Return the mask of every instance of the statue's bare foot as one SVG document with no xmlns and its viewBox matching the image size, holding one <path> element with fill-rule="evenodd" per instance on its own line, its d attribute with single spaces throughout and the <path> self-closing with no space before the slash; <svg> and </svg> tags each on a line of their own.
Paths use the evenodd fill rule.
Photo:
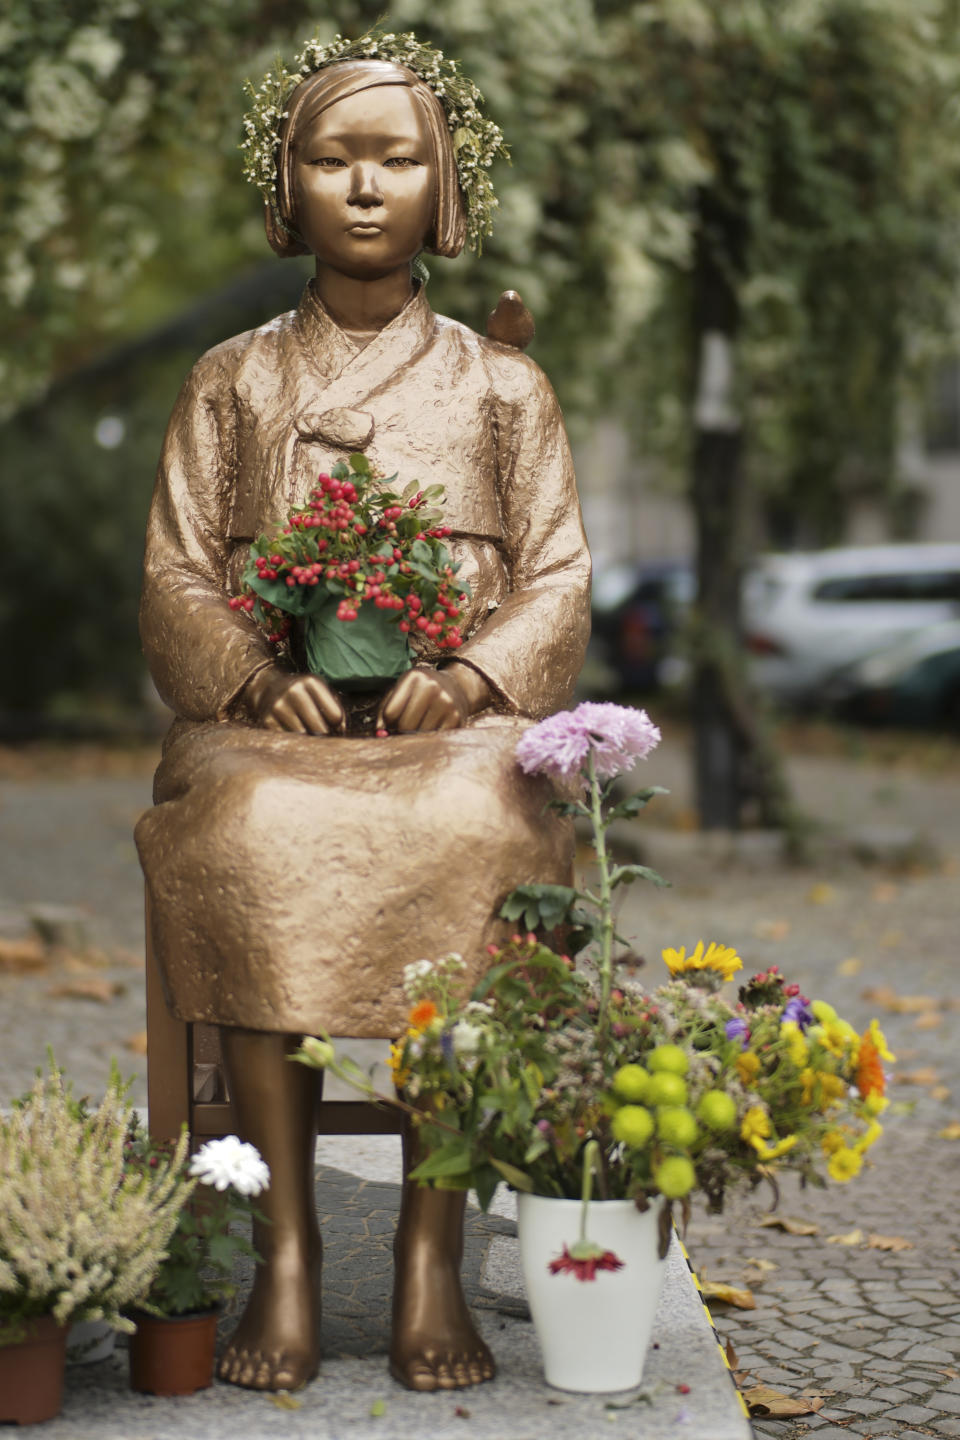
<svg viewBox="0 0 960 1440">
<path fill-rule="evenodd" d="M 219 1378 L 235 1385 L 264 1390 L 295 1390 L 303 1387 L 317 1374 L 320 1361 L 320 1256 L 310 1263 L 298 1257 L 282 1262 L 278 1260 L 258 1266 L 251 1295 L 243 1315 L 221 1358 L 218 1368 Z"/>
<path fill-rule="evenodd" d="M 473 1324 L 461 1287 L 458 1256 L 442 1249 L 435 1240 L 424 1236 L 397 1247 L 390 1371 L 395 1380 L 412 1390 L 421 1391 L 462 1388 L 493 1379 L 496 1366 L 490 1351 Z"/>
</svg>

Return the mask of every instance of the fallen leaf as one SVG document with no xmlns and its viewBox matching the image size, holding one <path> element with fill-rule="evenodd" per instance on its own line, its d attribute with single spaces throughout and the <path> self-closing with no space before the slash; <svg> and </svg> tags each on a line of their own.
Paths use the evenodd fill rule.
<svg viewBox="0 0 960 1440">
<path fill-rule="evenodd" d="M 811 1236 L 819 1234 L 819 1226 L 814 1223 L 773 1214 L 768 1214 L 759 1218 L 757 1222 L 761 1227 L 780 1229 L 791 1235 L 800 1236 Z"/>
<path fill-rule="evenodd" d="M 789 935 L 791 928 L 791 922 L 785 918 L 776 920 L 761 920 L 756 922 L 754 926 L 754 933 L 757 938 L 772 941 L 782 941 Z"/>
<path fill-rule="evenodd" d="M 21 973 L 45 968 L 48 963 L 48 956 L 45 948 L 37 938 L 15 940 L 0 938 L 0 971 L 8 971 L 14 973 Z"/>
<path fill-rule="evenodd" d="M 893 1013 L 908 1014 L 918 1014 L 938 1010 L 940 1003 L 937 998 L 929 995 L 902 995 L 890 986 L 885 985 L 876 987 L 870 987 L 862 992 L 861 998 L 886 1009 Z"/>
<path fill-rule="evenodd" d="M 816 905 L 823 905 L 831 903 L 837 898 L 837 892 L 834 886 L 827 882 L 818 882 L 811 887 L 806 896 L 807 902 Z"/>
<path fill-rule="evenodd" d="M 702 1283 L 701 1288 L 704 1299 L 729 1304 L 741 1309 L 756 1309 L 755 1298 L 750 1290 L 745 1288 L 738 1288 L 720 1281 L 708 1281 Z"/>
<path fill-rule="evenodd" d="M 145 1029 L 132 1034 L 125 1039 L 124 1044 L 124 1048 L 134 1054 L 143 1055 L 147 1054 L 147 1045 L 148 1033 Z"/>
<path fill-rule="evenodd" d="M 750 1267 L 764 1273 L 778 1269 L 779 1267 L 776 1263 L 766 1258 L 754 1257 L 748 1257 L 744 1262 L 745 1268 Z"/>
<path fill-rule="evenodd" d="M 817 1413 L 824 1403 L 822 1397 L 790 1396 L 765 1385 L 755 1385 L 742 1392 L 751 1416 L 768 1416 L 774 1418 L 788 1418 Z"/>
<path fill-rule="evenodd" d="M 838 975 L 843 976 L 853 976 L 859 973 L 863 966 L 863 962 L 861 958 L 857 957 L 848 957 L 839 964 L 837 968 Z"/>
<path fill-rule="evenodd" d="M 943 1023 L 943 1015 L 936 1011 L 927 1011 L 918 1015 L 913 1024 L 914 1028 L 921 1030 L 929 1030 L 937 1028 Z"/>
<path fill-rule="evenodd" d="M 871 1233 L 867 1240 L 867 1248 L 893 1252 L 899 1252 L 915 1248 L 915 1243 L 900 1236 L 884 1236 Z"/>
<path fill-rule="evenodd" d="M 51 987 L 46 992 L 49 997 L 90 1000 L 102 1004 L 108 1003 L 117 996 L 124 993 L 124 986 L 119 983 L 96 977 L 65 982 Z"/>
<path fill-rule="evenodd" d="M 893 1078 L 896 1083 L 908 1085 L 927 1086 L 936 1085 L 940 1079 L 938 1072 L 932 1067 L 927 1066 L 910 1071 L 898 1071 L 894 1072 Z"/>
<path fill-rule="evenodd" d="M 876 903 L 887 904 L 895 900 L 898 894 L 898 886 L 889 882 L 879 882 L 872 888 L 871 897 Z"/>
<path fill-rule="evenodd" d="M 382 1398 L 377 1398 L 371 1405 L 369 1414 L 373 1418 L 378 1418 L 384 1416 L 386 1412 L 386 1401 Z"/>
<path fill-rule="evenodd" d="M 950 1140 L 960 1139 L 960 1121 L 951 1121 L 943 1128 L 937 1132 L 939 1138 Z"/>
<path fill-rule="evenodd" d="M 725 1344 L 724 1351 L 730 1368 L 735 1371 L 739 1368 L 739 1358 L 732 1342 L 728 1339 Z"/>
<path fill-rule="evenodd" d="M 950 1367 L 938 1369 L 937 1373 L 940 1373 L 948 1379 L 953 1380 L 960 1379 L 960 1372 Z"/>
<path fill-rule="evenodd" d="M 951 1091 L 946 1085 L 938 1085 L 931 1088 L 929 1092 L 931 1098 L 940 1102 L 947 1102 L 951 1097 Z"/>
<path fill-rule="evenodd" d="M 278 1408 L 285 1410 L 291 1411 L 300 1409 L 303 1402 L 286 1391 L 279 1391 L 271 1394 L 270 1399 L 273 1404 Z"/>
<path fill-rule="evenodd" d="M 826 1243 L 847 1246 L 853 1246 L 861 1244 L 864 1239 L 864 1232 L 859 1227 L 849 1232 L 834 1235 L 826 1237 Z"/>
</svg>

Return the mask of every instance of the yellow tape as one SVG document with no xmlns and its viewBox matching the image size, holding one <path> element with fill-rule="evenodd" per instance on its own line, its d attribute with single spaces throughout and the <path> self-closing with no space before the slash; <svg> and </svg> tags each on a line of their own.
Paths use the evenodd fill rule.
<svg viewBox="0 0 960 1440">
<path fill-rule="evenodd" d="M 705 1299 L 699 1279 L 690 1259 L 684 1243 L 674 1225 L 674 1231 L 683 1256 L 686 1262 L 725 1367 L 729 1376 L 742 1411 L 745 1417 L 750 1420 L 749 1409 L 740 1389 L 730 1363 L 724 1346 L 721 1341 L 708 1305 Z"/>
</svg>

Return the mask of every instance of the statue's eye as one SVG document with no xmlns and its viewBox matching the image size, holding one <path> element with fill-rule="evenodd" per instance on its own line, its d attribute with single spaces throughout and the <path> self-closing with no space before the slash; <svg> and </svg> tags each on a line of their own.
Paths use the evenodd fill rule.
<svg viewBox="0 0 960 1440">
<path fill-rule="evenodd" d="M 312 166 L 331 169 L 338 168 L 346 168 L 346 162 L 341 158 L 330 156 L 322 156 L 314 159 L 309 162 Z"/>
<path fill-rule="evenodd" d="M 410 168 L 418 166 L 422 163 L 411 157 L 397 156 L 393 156 L 384 161 L 384 166 L 391 168 Z"/>
</svg>

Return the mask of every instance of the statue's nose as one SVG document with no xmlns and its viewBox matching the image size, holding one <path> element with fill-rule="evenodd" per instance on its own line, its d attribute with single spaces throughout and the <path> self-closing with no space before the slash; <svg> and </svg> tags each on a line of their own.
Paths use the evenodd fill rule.
<svg viewBox="0 0 960 1440">
<path fill-rule="evenodd" d="M 359 162 L 352 166 L 350 190 L 348 196 L 348 203 L 364 207 L 370 207 L 382 204 L 383 198 L 377 179 L 375 165 Z"/>
</svg>

